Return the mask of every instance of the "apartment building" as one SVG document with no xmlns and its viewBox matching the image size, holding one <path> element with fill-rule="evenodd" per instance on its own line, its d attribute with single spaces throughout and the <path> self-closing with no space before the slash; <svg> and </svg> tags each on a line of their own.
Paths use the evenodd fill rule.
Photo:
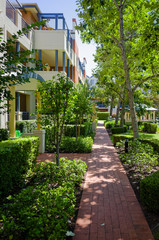
<svg viewBox="0 0 159 240">
<path fill-rule="evenodd" d="M 46 25 L 34 29 L 28 34 L 26 34 L 17 41 L 14 51 L 38 49 L 36 53 L 33 57 L 41 61 L 44 66 L 40 71 L 30 74 L 30 82 L 22 85 L 15 85 L 15 114 L 17 120 L 31 119 L 30 114 L 35 112 L 35 103 L 36 101 L 34 92 L 35 92 L 39 83 L 37 80 L 44 81 L 49 80 L 60 72 L 71 78 L 74 83 L 83 83 L 86 77 L 85 68 L 86 60 L 84 59 L 82 63 L 79 58 L 79 50 L 77 40 L 78 36 L 78 32 L 75 28 L 76 24 L 76 20 L 72 19 L 72 29 L 70 30 L 62 13 L 42 13 L 37 4 L 20 4 L 18 0 L 0 0 L 0 26 L 3 30 L 3 39 L 6 41 L 11 35 L 33 23 L 43 20 L 46 20 Z M 5 128 L 8 120 L 7 114 L 0 115 L 0 128 Z"/>
</svg>

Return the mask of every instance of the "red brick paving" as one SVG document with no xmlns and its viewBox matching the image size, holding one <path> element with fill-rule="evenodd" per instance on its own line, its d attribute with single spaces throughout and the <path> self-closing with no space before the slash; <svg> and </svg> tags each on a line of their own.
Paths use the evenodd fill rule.
<svg viewBox="0 0 159 240">
<path fill-rule="evenodd" d="M 119 159 L 115 149 L 113 146 L 108 134 L 102 124 L 98 124 L 97 130 L 92 152 L 86 159 L 88 168 L 79 210 L 73 240 L 152 240 L 154 239 L 147 223 L 147 222 L 128 179 L 125 171 Z"/>
<path fill-rule="evenodd" d="M 145 217 L 137 200 L 133 190 L 130 184 L 125 171 L 119 159 L 115 149 L 113 146 L 108 134 L 105 129 L 103 124 L 98 124 L 95 140 L 93 146 L 93 150 L 91 154 L 60 154 L 60 157 L 68 157 L 68 159 L 81 159 L 86 161 L 88 168 L 82 196 L 75 228 L 73 240 L 152 240 L 154 239 L 147 223 Z M 39 154 L 38 161 L 52 160 L 55 154 L 44 153 L 46 154 Z"/>
</svg>

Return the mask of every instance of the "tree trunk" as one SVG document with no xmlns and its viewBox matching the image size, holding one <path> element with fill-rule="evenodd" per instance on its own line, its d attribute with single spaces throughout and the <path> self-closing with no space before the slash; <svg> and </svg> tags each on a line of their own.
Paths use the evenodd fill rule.
<svg viewBox="0 0 159 240">
<path fill-rule="evenodd" d="M 112 118 L 112 111 L 114 102 L 114 98 L 113 96 L 111 100 L 110 111 L 110 115 Z"/>
<path fill-rule="evenodd" d="M 125 102 L 123 99 L 122 103 L 122 107 L 121 114 L 120 119 L 121 117 L 120 123 L 120 127 L 123 127 L 124 123 L 125 107 Z"/>
<path fill-rule="evenodd" d="M 125 73 L 125 77 L 126 85 L 128 93 L 129 103 L 131 117 L 132 121 L 132 125 L 134 138 L 138 138 L 139 136 L 138 131 L 138 127 L 136 114 L 134 102 L 134 95 L 132 89 L 130 78 L 128 64 L 126 54 L 125 44 L 124 35 L 123 18 L 123 5 L 119 6 L 119 10 L 120 26 L 120 47 L 122 55 L 123 64 Z"/>
<path fill-rule="evenodd" d="M 119 97 L 117 108 L 115 121 L 115 125 L 119 124 L 118 123 L 119 118 L 120 106 L 120 99 Z"/>
</svg>

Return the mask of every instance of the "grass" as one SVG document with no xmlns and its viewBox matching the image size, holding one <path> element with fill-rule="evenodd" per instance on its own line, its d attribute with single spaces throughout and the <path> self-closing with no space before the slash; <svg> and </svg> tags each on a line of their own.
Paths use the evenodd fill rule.
<svg viewBox="0 0 159 240">
<path fill-rule="evenodd" d="M 139 140 L 140 138 L 145 139 L 155 139 L 159 140 L 159 134 L 153 134 L 141 132 L 139 132 Z M 129 130 L 127 135 L 133 135 L 133 131 L 131 130 Z"/>
</svg>

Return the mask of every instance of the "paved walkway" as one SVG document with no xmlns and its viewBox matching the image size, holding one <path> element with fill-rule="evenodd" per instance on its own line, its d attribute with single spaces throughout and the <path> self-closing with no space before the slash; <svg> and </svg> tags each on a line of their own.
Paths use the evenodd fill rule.
<svg viewBox="0 0 159 240">
<path fill-rule="evenodd" d="M 122 164 L 121 164 L 115 149 L 112 144 L 103 124 L 98 124 L 98 126 L 92 153 L 85 159 L 88 165 L 88 169 L 85 183 L 75 228 L 75 236 L 72 240 L 150 240 L 154 239 L 138 202 L 124 170 Z"/>
</svg>

